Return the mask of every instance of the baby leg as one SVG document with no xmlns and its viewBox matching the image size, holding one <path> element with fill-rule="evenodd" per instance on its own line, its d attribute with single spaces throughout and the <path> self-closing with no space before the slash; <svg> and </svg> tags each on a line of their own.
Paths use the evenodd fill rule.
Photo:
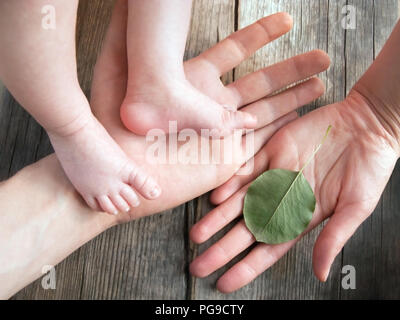
<svg viewBox="0 0 400 320">
<path fill-rule="evenodd" d="M 129 210 L 129 208 L 140 204 L 135 190 L 148 199 L 156 198 L 160 193 L 160 189 L 156 182 L 130 160 L 91 113 L 89 104 L 78 83 L 75 55 L 75 26 L 78 0 L 63 1 L 45 0 L 17 1 L 0 1 L 0 77 L 13 95 L 40 124 L 46 129 L 59 160 L 67 175 L 77 190 L 93 209 L 102 209 L 110 213 Z M 42 7 L 55 12 L 55 28 L 45 28 L 41 22 L 44 17 L 41 13 Z"/>
<path fill-rule="evenodd" d="M 192 128 L 198 131 L 202 129 L 216 129 L 223 135 L 230 134 L 234 128 L 253 128 L 256 124 L 256 120 L 249 114 L 231 110 L 235 108 L 225 108 L 200 92 L 189 83 L 184 75 L 183 60 L 184 50 L 190 21 L 191 7 L 191 0 L 148 0 L 144 1 L 128 0 L 128 31 L 127 35 L 129 71 L 127 91 L 125 99 L 121 109 L 121 118 L 127 128 L 136 133 L 145 135 L 147 131 L 155 127 L 168 131 L 169 121 L 177 121 L 178 130 L 186 128 Z"/>
</svg>

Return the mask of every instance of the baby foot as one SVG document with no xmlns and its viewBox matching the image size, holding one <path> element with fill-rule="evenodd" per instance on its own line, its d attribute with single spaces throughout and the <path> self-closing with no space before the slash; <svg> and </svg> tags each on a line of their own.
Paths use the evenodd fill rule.
<svg viewBox="0 0 400 320">
<path fill-rule="evenodd" d="M 90 115 L 83 126 L 71 133 L 59 135 L 52 132 L 49 136 L 58 158 L 66 174 L 76 189 L 92 209 L 114 214 L 121 212 L 128 212 L 131 207 L 137 207 L 140 202 L 135 190 L 146 199 L 156 199 L 162 191 L 156 182 L 129 159 L 94 116 Z"/>
<path fill-rule="evenodd" d="M 237 111 L 227 107 L 222 106 L 203 94 L 195 88 L 186 80 L 163 83 L 157 80 L 152 83 L 147 83 L 139 88 L 133 88 L 128 86 L 127 94 L 121 108 L 121 119 L 125 126 L 131 131 L 137 134 L 144 135 L 151 129 L 158 128 L 168 132 L 169 126 L 169 121 L 176 121 L 177 125 L 178 131 L 188 128 L 192 128 L 198 132 L 202 129 L 214 129 L 213 132 L 218 136 L 222 137 L 231 134 L 234 129 L 250 129 L 255 127 L 257 123 L 256 118 L 248 113 Z"/>
</svg>

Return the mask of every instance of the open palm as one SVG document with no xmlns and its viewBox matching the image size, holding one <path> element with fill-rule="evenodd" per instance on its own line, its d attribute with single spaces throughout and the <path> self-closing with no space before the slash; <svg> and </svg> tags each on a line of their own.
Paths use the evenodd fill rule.
<svg viewBox="0 0 400 320">
<path fill-rule="evenodd" d="M 235 176 L 222 186 L 215 190 L 212 196 L 212 201 L 219 205 L 192 228 L 191 237 L 196 243 L 204 242 L 224 226 L 242 213 L 243 198 L 251 181 L 266 170 L 277 168 L 299 170 L 305 163 L 321 140 L 328 126 L 333 127 L 324 145 L 304 171 L 305 176 L 314 190 L 317 201 L 317 206 L 307 232 L 327 218 L 332 216 L 316 241 L 313 257 L 314 272 L 320 280 L 325 281 L 328 275 L 331 264 L 346 242 L 356 229 L 373 211 L 392 172 L 398 156 L 393 141 L 380 124 L 363 96 L 353 90 L 348 97 L 342 102 L 320 108 L 288 124 L 277 132 L 255 158 L 255 168 L 252 174 L 247 176 Z M 250 282 L 274 263 L 293 246 L 300 238 L 278 245 L 259 244 L 246 257 L 231 268 L 219 279 L 218 288 L 224 292 L 231 292 Z M 225 264 L 242 251 L 249 247 L 255 240 L 242 220 L 220 240 L 192 262 L 191 269 L 192 273 L 203 278 Z"/>
</svg>

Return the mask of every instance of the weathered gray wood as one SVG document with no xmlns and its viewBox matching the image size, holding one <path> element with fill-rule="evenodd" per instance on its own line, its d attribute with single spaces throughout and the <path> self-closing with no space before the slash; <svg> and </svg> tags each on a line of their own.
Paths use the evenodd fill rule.
<svg viewBox="0 0 400 320">
<path fill-rule="evenodd" d="M 395 195 L 399 194 L 400 186 L 400 169 L 398 164 L 384 193 L 381 202 L 383 207 L 378 207 L 377 211 L 373 214 L 377 214 L 381 208 L 382 230 L 380 248 L 380 260 L 377 268 L 379 275 L 379 279 L 376 290 L 378 298 L 393 299 L 398 299 L 400 295 L 400 268 L 398 268 L 400 261 L 400 253 L 398 245 L 400 241 L 398 229 L 398 225 L 400 209 L 400 199 Z M 400 16 L 400 1 L 397 1 L 398 11 L 397 17 L 390 9 L 396 6 L 396 0 L 387 1 L 384 5 L 379 5 L 379 1 L 375 0 L 375 56 L 378 54 L 382 47 L 391 30 Z"/>
</svg>

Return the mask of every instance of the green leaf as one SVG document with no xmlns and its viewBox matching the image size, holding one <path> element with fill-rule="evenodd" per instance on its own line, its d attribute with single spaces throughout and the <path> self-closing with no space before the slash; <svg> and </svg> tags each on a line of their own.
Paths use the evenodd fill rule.
<svg viewBox="0 0 400 320">
<path fill-rule="evenodd" d="M 310 222 L 315 208 L 316 201 L 312 189 L 302 173 L 280 169 L 274 169 L 264 173 L 253 182 L 247 192 L 244 204 L 244 216 L 246 225 L 255 237 L 257 241 L 273 244 L 285 242 L 293 239 L 300 235 Z"/>
<path fill-rule="evenodd" d="M 245 197 L 243 213 L 246 225 L 255 237 L 257 241 L 272 244 L 276 244 L 289 241 L 297 237 L 306 229 L 310 222 L 316 205 L 316 200 L 312 189 L 303 174 L 304 169 L 314 157 L 322 145 L 330 131 L 331 126 L 329 126 L 322 141 L 300 171 L 293 171 L 281 169 L 276 169 L 265 172 L 256 179 L 254 181 L 249 188 Z"/>
</svg>

